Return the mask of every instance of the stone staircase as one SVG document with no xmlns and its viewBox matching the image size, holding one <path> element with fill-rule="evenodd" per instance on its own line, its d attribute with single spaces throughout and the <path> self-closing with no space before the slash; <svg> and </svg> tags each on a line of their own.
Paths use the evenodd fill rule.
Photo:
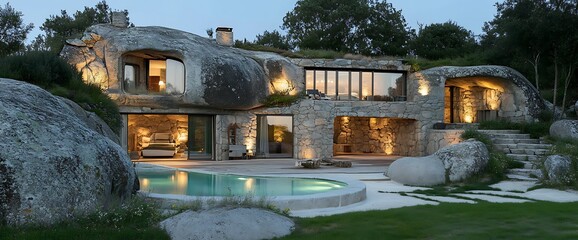
<svg viewBox="0 0 578 240">
<path fill-rule="evenodd" d="M 524 180 L 530 180 L 531 176 L 537 176 L 542 173 L 537 168 L 537 161 L 549 151 L 552 146 L 553 145 L 544 143 L 541 139 L 532 139 L 529 134 L 523 134 L 518 130 L 478 130 L 481 132 L 489 136 L 493 142 L 496 149 L 503 151 L 507 156 L 524 164 L 524 168 L 510 169 L 509 177 Z"/>
</svg>

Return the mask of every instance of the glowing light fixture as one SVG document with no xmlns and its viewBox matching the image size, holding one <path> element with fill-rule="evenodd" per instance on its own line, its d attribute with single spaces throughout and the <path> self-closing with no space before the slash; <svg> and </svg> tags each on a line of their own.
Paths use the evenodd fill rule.
<svg viewBox="0 0 578 240">
<path fill-rule="evenodd" d="M 473 121 L 473 117 L 470 115 L 466 115 L 464 119 L 465 122 L 468 123 L 472 123 Z"/>
</svg>

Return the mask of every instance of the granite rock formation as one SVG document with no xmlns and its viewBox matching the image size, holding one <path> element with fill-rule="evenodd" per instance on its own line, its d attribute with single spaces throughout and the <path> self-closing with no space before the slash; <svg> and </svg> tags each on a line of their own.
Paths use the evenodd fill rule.
<svg viewBox="0 0 578 240">
<path fill-rule="evenodd" d="M 423 186 L 431 186 L 464 181 L 483 170 L 488 163 L 489 159 L 489 154 L 485 145 L 478 141 L 471 139 L 460 143 L 443 148 L 431 155 L 423 157 L 406 157 L 398 159 L 391 164 L 388 169 L 386 175 L 394 181 L 404 184 Z"/>
<path fill-rule="evenodd" d="M 29 223 L 40 224 L 51 224 L 75 215 L 92 212 L 108 204 L 130 196 L 134 190 L 136 177 L 134 169 L 125 150 L 113 141 L 90 128 L 67 103 L 36 86 L 24 82 L 7 79 L 0 79 L 0 142 L 0 220 L 10 225 L 17 225 Z"/>
<path fill-rule="evenodd" d="M 282 56 L 272 53 L 250 51 L 219 45 L 213 40 L 178 30 L 161 27 L 141 27 L 121 28 L 106 24 L 90 26 L 82 38 L 68 41 L 60 55 L 83 72 L 86 81 L 99 85 L 122 105 L 131 106 L 163 108 L 181 106 L 209 107 L 219 109 L 245 110 L 261 106 L 261 102 L 270 94 L 281 89 L 275 89 L 275 83 L 281 81 L 296 93 L 303 89 L 303 73 L 301 69 Z M 149 96 L 123 94 L 123 57 L 128 53 L 137 53 L 143 55 L 160 55 L 182 61 L 185 68 L 185 90 L 184 94 Z"/>
</svg>

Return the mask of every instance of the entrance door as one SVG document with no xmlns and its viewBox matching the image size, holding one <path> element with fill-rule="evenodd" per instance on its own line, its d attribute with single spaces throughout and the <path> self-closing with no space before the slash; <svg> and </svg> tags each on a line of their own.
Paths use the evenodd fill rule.
<svg viewBox="0 0 578 240">
<path fill-rule="evenodd" d="M 189 119 L 188 121 L 189 125 L 188 132 L 189 130 L 188 141 L 188 159 L 213 159 L 214 133 L 214 116 L 193 115 L 189 115 Z"/>
</svg>

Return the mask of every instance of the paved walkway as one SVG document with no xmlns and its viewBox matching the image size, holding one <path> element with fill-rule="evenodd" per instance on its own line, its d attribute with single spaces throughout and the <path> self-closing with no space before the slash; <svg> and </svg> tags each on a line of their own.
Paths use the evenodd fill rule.
<svg viewBox="0 0 578 240">
<path fill-rule="evenodd" d="M 350 160 L 353 164 L 353 168 L 338 168 L 330 166 L 323 166 L 318 169 L 306 169 L 295 166 L 295 159 L 272 159 L 215 161 L 176 161 L 172 159 L 139 161 L 135 164 L 147 163 L 170 167 L 222 173 L 253 175 L 301 175 L 305 177 L 330 178 L 342 178 L 361 181 L 366 185 L 367 193 L 367 200 L 358 203 L 341 207 L 292 211 L 291 215 L 299 217 L 311 217 L 337 214 L 356 211 L 379 210 L 427 204 L 436 205 L 443 202 L 452 203 L 460 203 L 495 202 L 499 203 L 514 202 L 548 201 L 557 202 L 571 202 L 578 201 L 578 192 L 572 190 L 540 189 L 528 190 L 538 184 L 534 181 L 529 179 L 523 180 L 510 180 L 491 185 L 496 190 L 477 190 L 443 196 L 436 196 L 414 193 L 413 191 L 427 188 L 405 186 L 390 180 L 384 176 L 384 172 L 389 164 L 399 157 L 394 157 L 355 155 L 337 157 L 342 160 Z"/>
</svg>

